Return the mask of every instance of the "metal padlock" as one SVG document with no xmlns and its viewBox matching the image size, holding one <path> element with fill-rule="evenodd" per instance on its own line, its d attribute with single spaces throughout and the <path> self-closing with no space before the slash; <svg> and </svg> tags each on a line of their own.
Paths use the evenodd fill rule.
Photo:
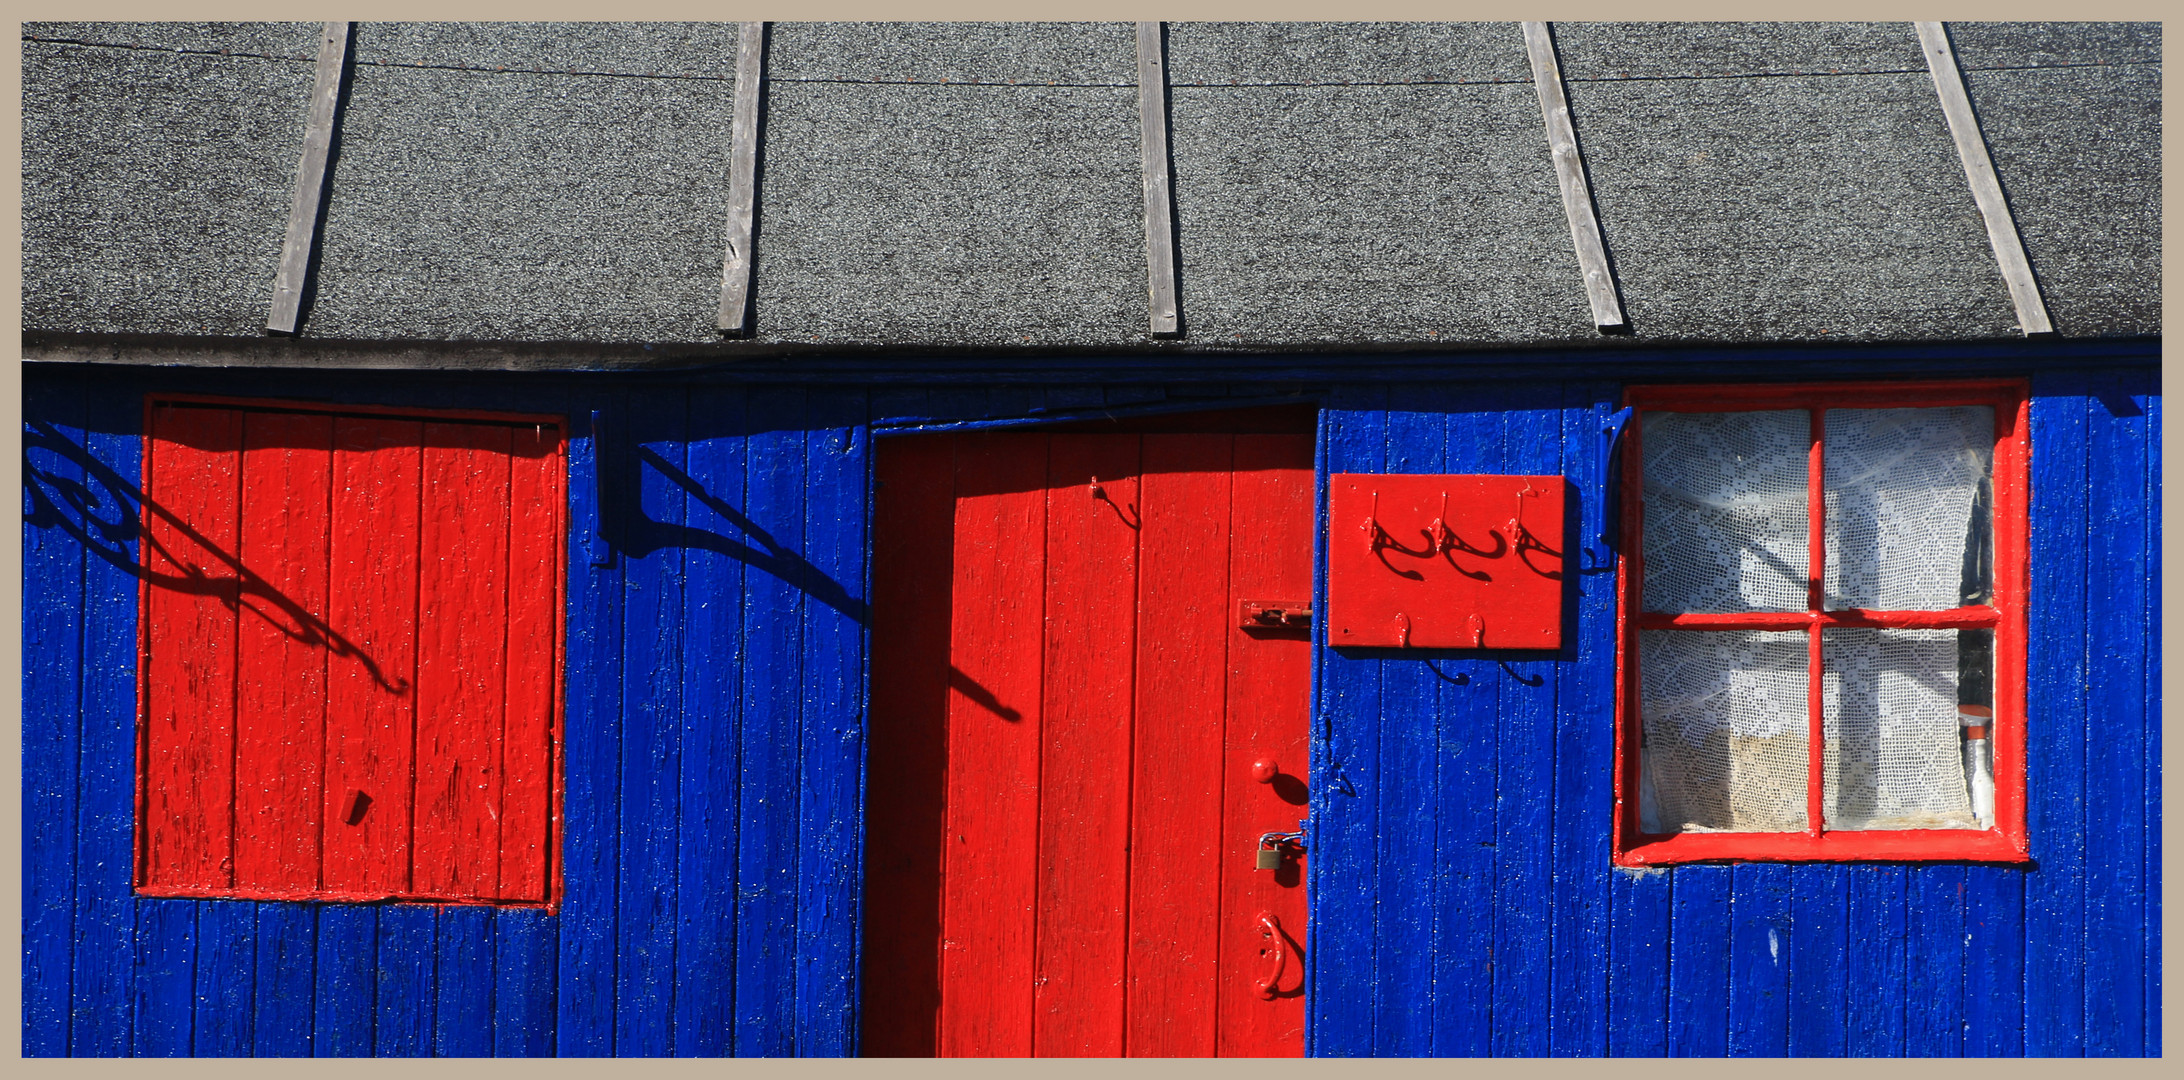
<svg viewBox="0 0 2184 1080">
<path fill-rule="evenodd" d="M 1283 852 L 1280 845 L 1268 846 L 1263 844 L 1257 849 L 1256 864 L 1256 870 L 1280 870 L 1283 859 Z"/>
</svg>

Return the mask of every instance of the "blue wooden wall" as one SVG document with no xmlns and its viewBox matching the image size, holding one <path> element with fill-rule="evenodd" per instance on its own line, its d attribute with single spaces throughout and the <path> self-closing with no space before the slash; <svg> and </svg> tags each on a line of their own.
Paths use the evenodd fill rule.
<svg viewBox="0 0 2184 1080">
<path fill-rule="evenodd" d="M 773 388 L 431 382 L 404 391 L 290 377 L 168 379 L 34 370 L 26 378 L 25 759 L 25 1053 L 44 1055 L 776 1055 L 852 1053 L 860 918 L 864 567 L 868 444 L 865 393 Z M 558 912 L 462 906 L 297 904 L 133 898 L 130 888 L 136 610 L 135 561 L 142 393 L 152 384 L 225 392 L 571 413 L 583 436 L 572 444 L 566 708 L 565 899 Z M 602 489 L 618 559 L 593 565 Z M 607 411 L 606 485 L 587 428 L 590 408 Z"/>
<path fill-rule="evenodd" d="M 642 377 L 325 375 L 32 367 L 25 372 L 24 1052 L 35 1055 L 824 1055 L 854 1052 L 858 987 L 869 422 L 1029 416 L 1152 402 L 1266 397 L 1268 385 L 834 386 Z M 2035 868 L 1751 865 L 1624 873 L 1608 865 L 1614 615 L 1600 478 L 1621 385 L 1601 379 L 1365 384 L 1320 374 L 1322 470 L 1561 473 L 1576 485 L 1568 642 L 1558 655 L 1423 656 L 1321 649 L 1316 667 L 1310 1052 L 1321 1054 L 2159 1054 L 2158 394 L 2154 369 L 2052 366 L 2035 375 L 2031 800 Z M 558 910 L 139 899 L 130 894 L 141 404 L 149 389 L 567 413 L 572 417 L 564 902 Z M 595 408 L 610 432 L 601 454 L 588 436 Z M 601 528 L 618 556 L 597 566 Z"/>
<path fill-rule="evenodd" d="M 2159 417 L 2158 374 L 2142 369 L 2039 372 L 2034 378 L 2029 793 L 2032 868 L 1967 865 L 1698 865 L 1633 873 L 1609 866 L 1615 602 L 1601 531 L 1602 441 L 1621 388 L 1589 381 L 1426 385 L 1336 389 L 1321 417 L 1324 472 L 1560 472 L 1577 486 L 1573 628 L 1558 656 L 1320 650 L 1316 675 L 1310 1052 L 1322 1055 L 2159 1055 Z"/>
</svg>

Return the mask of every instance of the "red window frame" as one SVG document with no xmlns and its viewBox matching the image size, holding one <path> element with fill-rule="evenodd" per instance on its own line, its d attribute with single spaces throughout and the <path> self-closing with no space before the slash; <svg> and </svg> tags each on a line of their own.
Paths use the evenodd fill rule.
<svg viewBox="0 0 2184 1080">
<path fill-rule="evenodd" d="M 140 514 L 137 729 L 133 888 L 142 896 L 334 902 L 402 901 L 557 909 L 563 892 L 561 847 L 565 765 L 565 676 L 568 422 L 565 416 L 476 410 L 397 407 L 190 394 L 162 393 L 145 396 L 142 444 L 143 505 Z M 445 475 L 436 479 L 430 470 L 436 449 L 443 468 L 472 468 L 501 456 L 516 470 L 518 461 L 531 460 L 520 490 L 509 474 L 500 477 L 505 499 L 516 500 L 519 489 L 524 499 L 504 503 L 502 544 L 511 576 L 523 565 L 547 576 L 542 591 L 526 597 L 521 611 L 527 624 L 544 632 L 533 640 L 525 664 L 551 672 L 545 683 L 506 681 L 492 729 L 442 722 L 436 737 L 461 741 L 466 749 L 447 749 L 442 756 L 454 761 L 484 742 L 506 778 L 493 783 L 496 794 L 520 771 L 501 745 L 511 737 L 507 717 L 525 714 L 524 735 L 544 737 L 543 756 L 527 755 L 521 771 L 529 784 L 520 816 L 528 821 L 513 837 L 500 826 L 492 880 L 447 882 L 452 871 L 436 862 L 431 868 L 416 852 L 419 845 L 420 751 L 417 747 L 422 671 L 413 656 L 408 670 L 374 673 L 373 680 L 392 680 L 411 700 L 405 709 L 411 745 L 408 752 L 381 780 L 404 775 L 410 790 L 395 803 L 385 791 L 360 802 L 334 784 L 338 771 L 328 741 L 335 736 L 335 703 L 330 666 L 313 687 L 308 679 L 285 693 L 296 700 L 296 717 L 278 722 L 310 724 L 311 713 L 319 714 L 321 755 L 318 763 L 301 765 L 311 791 L 310 801 L 285 801 L 269 812 L 279 833 L 267 834 L 262 826 L 252 833 L 252 843 L 264 848 L 266 835 L 287 835 L 300 825 L 317 829 L 316 863 L 310 867 L 257 853 L 254 862 L 276 865 L 273 871 L 244 880 L 236 865 L 244 861 L 237 846 L 243 834 L 238 774 L 243 752 L 239 721 L 246 691 L 255 700 L 284 695 L 266 690 L 263 682 L 246 688 L 249 672 L 240 655 L 223 663 L 215 657 L 204 673 L 218 675 L 217 667 L 227 667 L 226 705 L 214 700 L 209 710 L 184 708 L 216 718 L 223 708 L 236 718 L 227 721 L 225 767 L 213 766 L 209 786 L 185 778 L 183 784 L 200 790 L 179 797 L 195 805 L 197 818 L 220 816 L 219 788 L 227 788 L 225 821 L 208 821 L 209 835 L 200 839 L 160 840 L 160 823 L 152 821 L 153 790 L 171 763 L 156 760 L 155 697 L 172 698 L 181 693 L 171 679 L 155 686 L 154 593 L 176 572 L 206 580 L 181 592 L 206 594 L 232 609 L 239 625 L 228 633 L 239 638 L 244 610 L 258 611 L 281 634 L 322 647 L 331 657 L 354 658 L 358 650 L 334 623 L 333 579 L 341 568 L 329 563 L 317 589 L 327 594 L 317 612 L 291 598 L 285 604 L 264 594 L 267 589 L 282 591 L 279 583 L 267 580 L 266 571 L 280 572 L 295 545 L 288 537 L 262 536 L 273 552 L 266 563 L 254 562 L 244 490 L 250 487 L 245 455 L 253 453 L 281 456 L 287 443 L 276 441 L 259 450 L 250 444 L 248 418 L 255 416 L 293 424 L 314 418 L 328 425 L 327 459 L 323 465 L 284 465 L 257 484 L 304 491 L 295 482 L 298 474 L 327 485 L 327 519 L 317 528 L 329 536 L 336 527 L 335 491 L 344 490 L 337 452 L 364 450 L 340 446 L 341 423 L 348 420 L 357 436 L 372 435 L 371 452 L 412 447 L 416 474 L 408 478 L 420 491 L 414 509 L 420 546 L 434 530 L 425 528 L 423 517 L 437 508 L 441 522 L 467 518 L 470 507 L 427 492 L 448 492 Z M 181 450 L 200 459 L 232 453 L 236 489 L 222 494 L 197 483 L 163 492 L 161 455 L 189 445 L 162 438 L 161 413 L 194 409 L 238 413 L 233 447 Z M 335 875 L 328 833 L 334 818 L 343 813 L 370 813 L 375 800 L 400 812 L 372 830 L 371 838 L 345 844 L 343 873 Z M 406 619 L 380 625 L 381 632 L 397 631 L 416 653 L 428 647 L 422 633 L 436 624 L 423 618 L 424 596 L 419 594 Z M 463 852 L 477 850 L 459 822 L 436 833 L 437 845 L 459 863 Z M 153 845 L 192 847 L 179 869 L 154 867 Z M 432 677 L 445 686 L 470 680 L 459 661 L 448 662 L 444 651 Z M 390 433 L 381 427 L 388 421 L 417 425 L 418 442 L 381 443 L 375 440 Z M 491 542 L 486 533 L 463 535 L 461 529 L 444 525 L 438 530 L 457 543 Z M 511 596 L 499 610 L 506 626 L 517 626 L 517 608 Z M 488 430 L 509 428 L 506 452 L 500 452 Z M 358 722 L 368 727 L 386 724 L 383 707 Z M 492 808 L 495 823 L 513 811 L 503 803 Z M 196 508 L 178 512 L 168 504 L 178 497 Z M 498 664 L 512 665 L 505 635 Z M 487 489 L 458 481 L 452 490 L 478 492 Z M 460 706 L 442 705 L 443 715 L 458 718 Z M 366 532 L 386 522 L 370 520 L 357 523 Z M 191 523 L 191 517 L 204 517 L 211 534 Z M 514 860 L 517 869 L 509 870 L 510 851 L 529 849 Z M 451 620 L 439 620 L 449 634 L 459 634 Z M 421 545 L 415 553 L 419 562 L 430 553 Z M 449 602 L 461 594 L 437 595 L 436 600 Z M 220 521 L 222 502 L 233 520 Z M 480 651 L 467 662 L 475 663 L 490 654 Z M 390 842 L 384 829 L 398 830 Z M 362 818 L 353 816 L 346 824 L 356 825 Z M 337 875 L 349 883 L 329 881 Z M 228 855 L 218 859 L 223 844 Z"/>
<path fill-rule="evenodd" d="M 1624 436 L 1618 592 L 1614 863 L 1634 867 L 1714 860 L 1763 861 L 1948 860 L 2019 863 L 2029 859 L 2025 822 L 2025 665 L 2029 480 L 2029 386 L 2023 379 L 1743 385 L 1683 385 L 1628 388 L 1624 403 L 1633 409 Z M 1987 830 L 1949 829 L 1829 831 L 1824 823 L 1822 631 L 1843 628 L 1990 629 L 1995 633 L 1992 737 L 1996 823 Z M 1994 410 L 1994 584 L 1991 604 L 1936 611 L 1825 610 L 1820 582 L 1825 569 L 1824 418 L 1826 409 L 1985 406 Z M 1642 833 L 1638 803 L 1640 713 L 1638 631 L 1655 629 L 1805 631 L 1808 636 L 1808 828 L 1801 833 Z M 1810 561 L 1806 611 L 1721 614 L 1673 614 L 1643 611 L 1643 489 L 1640 418 L 1645 411 L 1732 412 L 1805 409 L 1811 418 L 1807 481 Z"/>
</svg>

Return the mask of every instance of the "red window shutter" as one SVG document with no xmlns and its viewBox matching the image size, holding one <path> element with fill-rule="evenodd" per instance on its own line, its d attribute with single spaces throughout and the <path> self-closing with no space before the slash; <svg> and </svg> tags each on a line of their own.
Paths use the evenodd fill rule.
<svg viewBox="0 0 2184 1080">
<path fill-rule="evenodd" d="M 291 899 L 544 903 L 554 898 L 565 484 L 564 426 L 558 418 L 432 413 L 174 398 L 150 402 L 145 467 L 144 621 L 138 887 L 145 894 Z"/>
</svg>

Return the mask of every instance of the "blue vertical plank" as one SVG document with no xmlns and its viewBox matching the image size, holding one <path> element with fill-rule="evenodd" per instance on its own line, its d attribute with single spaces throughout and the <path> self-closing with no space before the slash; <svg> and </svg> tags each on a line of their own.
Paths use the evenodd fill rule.
<svg viewBox="0 0 2184 1080">
<path fill-rule="evenodd" d="M 2082 375 L 2074 372 L 2034 379 L 2031 412 L 2031 461 L 2030 600 L 2027 649 L 2027 830 L 2037 868 L 2026 877 L 2025 1053 L 2034 1056 L 2075 1056 L 2084 1052 L 2085 985 L 2084 958 L 2085 817 L 2087 694 L 2087 386 Z"/>
<path fill-rule="evenodd" d="M 159 1057 L 192 1056 L 194 1052 L 192 1026 L 195 1015 L 193 1005 L 198 909 L 207 902 L 176 899 L 147 900 L 140 904 L 135 947 L 138 968 L 133 979 L 135 1028 L 131 1053 L 135 1056 Z"/>
<path fill-rule="evenodd" d="M 257 915 L 251 1055 L 256 1056 L 308 1057 L 313 1055 L 314 1004 L 318 943 L 318 905 L 287 903 L 257 904 Z"/>
<path fill-rule="evenodd" d="M 22 601 L 21 772 L 23 861 L 23 1055 L 68 1056 L 72 954 L 78 940 L 73 931 L 79 750 L 81 743 L 85 562 L 84 523 L 72 504 L 86 488 L 83 463 L 84 385 L 78 372 L 58 377 L 40 372 L 24 379 L 24 518 L 22 544 Z"/>
<path fill-rule="evenodd" d="M 1607 1053 L 1620 1057 L 1663 1057 L 1668 1053 L 1668 1031 L 1673 870 L 1654 869 L 1615 871 L 1610 880 L 1611 923 L 1606 1002 L 1608 1033 Z"/>
<path fill-rule="evenodd" d="M 1573 504 L 1562 543 L 1565 591 L 1577 594 L 1564 611 L 1575 615 L 1575 625 L 1566 625 L 1556 708 L 1551 960 L 1552 1025 L 1550 1047 L 1554 1055 L 1597 1057 L 1608 1053 L 1608 992 L 1614 755 L 1615 587 L 1612 558 L 1601 543 L 1600 493 L 1607 480 L 1600 451 L 1600 432 L 1615 410 L 1616 386 L 1572 381 L 1563 388 L 1562 469 L 1573 487 L 1564 493 Z"/>
<path fill-rule="evenodd" d="M 693 545 L 686 553 L 685 631 L 680 748 L 681 780 L 677 909 L 678 984 L 675 999 L 675 1053 L 679 1056 L 724 1056 L 730 1051 L 736 968 L 734 907 L 739 786 L 737 734 L 742 707 L 740 671 L 743 663 L 741 624 L 747 560 L 765 549 L 744 529 L 746 474 L 744 389 L 704 386 L 691 390 L 688 472 L 696 488 L 687 504 L 688 525 L 709 537 L 708 545 Z M 924 408 L 924 393 L 904 408 Z"/>
<path fill-rule="evenodd" d="M 1965 948 L 1964 1055 L 1975 1057 L 2015 1057 L 2024 1054 L 2024 933 L 2023 900 L 2026 871 L 2016 866 L 1969 866 L 1965 869 Z"/>
<path fill-rule="evenodd" d="M 1914 867 L 1909 870 L 1905 970 L 1905 1055 L 1913 1057 L 1958 1057 L 1963 1056 L 1965 943 L 1964 866 L 1944 864 Z"/>
<path fill-rule="evenodd" d="M 673 1047 L 677 817 L 681 774 L 678 747 L 681 726 L 683 579 L 685 537 L 687 397 L 681 387 L 630 393 L 625 429 L 636 442 L 636 467 L 621 474 L 637 483 L 628 530 L 632 544 L 623 554 L 621 746 L 619 792 L 621 802 L 617 889 L 616 1054 L 623 1056 L 661 1056 Z"/>
<path fill-rule="evenodd" d="M 1728 1054 L 1728 1010 L 1732 874 L 1730 866 L 1686 865 L 1673 870 L 1668 1013 L 1668 1055 L 1683 1057 L 1719 1057 Z"/>
<path fill-rule="evenodd" d="M 796 1045 L 799 1055 L 840 1057 L 856 1053 L 859 942 L 862 926 L 863 782 L 868 711 L 865 678 L 867 511 L 871 464 L 864 393 L 838 390 L 810 402 L 805 464 L 808 495 L 804 536 L 811 577 L 804 605 L 801 746 L 798 793 L 799 835 L 796 997 Z"/>
<path fill-rule="evenodd" d="M 435 945 L 432 1055 L 444 1057 L 491 1057 L 494 1047 L 494 995 L 497 988 L 494 972 L 493 908 L 480 905 L 448 905 L 438 909 Z"/>
<path fill-rule="evenodd" d="M 396 904 L 380 909 L 376 944 L 375 1041 L 374 1054 L 384 1057 L 420 1057 L 432 1054 L 435 1024 L 437 938 L 435 907 L 416 904 Z"/>
<path fill-rule="evenodd" d="M 256 1056 L 308 1057 L 313 1055 L 313 1011 L 317 940 L 317 904 L 265 903 L 257 905 L 257 925 L 251 1055 Z"/>
<path fill-rule="evenodd" d="M 492 934 L 493 1012 L 490 1051 L 496 1057 L 544 1057 L 555 1053 L 556 917 L 539 908 L 507 908 L 494 912 Z"/>
<path fill-rule="evenodd" d="M 2146 484 L 2147 415 L 2143 406 L 2150 378 L 2134 372 L 2099 376 L 2086 416 L 2088 524 L 2086 593 L 2089 617 L 2085 811 L 2085 1053 L 2089 1056 L 2139 1056 L 2146 1047 L 2145 965 L 2153 932 L 2145 920 L 2147 730 L 2158 719 L 2148 711 L 2145 684 L 2147 644 L 2143 614 L 2150 596 L 2144 521 L 2153 513 Z"/>
<path fill-rule="evenodd" d="M 1371 1056 L 1374 1046 L 1373 1019 L 1375 956 L 1377 798 L 1381 795 L 1377 764 L 1381 661 L 1342 655 L 1324 645 L 1324 628 L 1314 631 L 1321 646 L 1315 650 L 1315 729 L 1312 736 L 1310 900 L 1311 988 L 1307 996 L 1309 1052 L 1316 1056 Z M 1338 387 L 1322 412 L 1321 507 L 1325 500 L 1325 475 L 1336 472 L 1385 472 L 1385 392 L 1380 387 Z M 1328 525 L 1321 514 L 1320 537 L 1326 543 Z M 1325 605 L 1325 583 L 1321 581 L 1316 602 Z"/>
<path fill-rule="evenodd" d="M 249 1055 L 253 1042 L 251 1027 L 254 1011 L 253 991 L 256 962 L 256 903 L 241 901 L 207 901 L 202 904 L 198 915 L 192 1051 L 196 1056 L 229 1057 Z"/>
<path fill-rule="evenodd" d="M 1761 863 L 1734 866 L 1731 873 L 1729 1018 L 1728 1051 L 1733 1056 L 1784 1056 L 1787 1052 L 1790 998 L 1791 874 L 1787 865 Z"/>
<path fill-rule="evenodd" d="M 805 447 L 806 392 L 800 388 L 754 388 L 748 404 L 755 431 L 747 441 L 747 513 L 755 541 L 768 555 L 745 579 L 743 703 L 737 849 L 737 919 L 734 1054 L 738 1056 L 790 1056 L 799 1050 L 794 1041 L 795 967 L 797 912 L 799 732 L 803 650 L 801 609 L 809 600 L 798 584 L 804 573 Z"/>
<path fill-rule="evenodd" d="M 581 422 L 569 446 L 569 522 L 564 730 L 563 889 L 556 956 L 556 1052 L 563 1057 L 613 1055 L 617 949 L 615 932 L 619 817 L 618 797 L 621 693 L 621 557 L 593 560 L 594 545 L 621 495 L 611 494 L 609 506 L 601 506 L 600 449 Z M 617 462 L 634 457 L 615 443 L 627 424 L 606 394 L 572 393 L 568 411 L 571 418 L 587 418 L 593 408 L 606 410 L 610 456 Z M 610 464 L 606 477 L 622 475 Z"/>
<path fill-rule="evenodd" d="M 1444 844 L 1436 829 L 1437 718 L 1441 712 L 1436 671 L 1422 658 L 1403 656 L 1372 661 L 1381 667 L 1381 702 L 1377 717 L 1381 755 L 1375 859 L 1379 905 L 1376 933 L 1374 1053 L 1379 1056 L 1419 1057 L 1433 1053 L 1433 1009 L 1419 1009 L 1419 991 L 1434 986 L 1434 876 Z M 1406 386 L 1395 394 L 1401 406 L 1385 413 L 1387 473 L 1444 473 L 1448 419 L 1445 387 Z M 1359 540 L 1354 532 L 1335 542 Z"/>
<path fill-rule="evenodd" d="M 2142 692 L 2147 722 L 2145 760 L 2152 764 L 2144 771 L 2145 850 L 2143 855 L 2146 940 L 2143 998 L 2147 1012 L 2144 1055 L 2151 1058 L 2163 1055 L 2162 990 L 2162 844 L 2161 769 L 2162 756 L 2161 625 L 2162 598 L 2161 555 L 2163 547 L 2162 516 L 2162 397 L 2158 384 L 2145 390 L 2146 440 L 2144 463 L 2148 509 L 2141 520 L 2148 586 L 2143 617 L 2145 628 L 2145 682 Z"/>
<path fill-rule="evenodd" d="M 1553 880 L 1553 793 L 1556 786 L 1555 714 L 1561 671 L 1551 655 L 1511 651 L 1499 684 L 1496 810 L 1493 1051 L 1496 1056 L 1546 1056 L 1550 1051 L 1552 913 L 1547 903 Z M 1486 399 L 1504 408 L 1505 429 L 1500 472 L 1515 475 L 1562 475 L 1559 384 L 1530 384 L 1511 387 Z"/>
<path fill-rule="evenodd" d="M 1859 865 L 1851 868 L 1848 911 L 1849 931 L 1846 984 L 1848 998 L 1847 1053 L 1855 1057 L 1896 1057 L 1905 1054 L 1904 1026 L 1905 1016 L 1907 868 L 1897 865 Z"/>
<path fill-rule="evenodd" d="M 1849 869 L 1837 864 L 1808 864 L 1790 867 L 1790 931 L 1786 945 L 1789 964 L 1788 1055 L 1798 1057 L 1840 1057 L 1846 1055 L 1846 955 L 1849 948 Z"/>
<path fill-rule="evenodd" d="M 87 488 L 93 510 L 83 535 L 88 546 L 84 575 L 81 744 L 75 834 L 74 939 L 91 947 L 76 948 L 71 976 L 70 1054 L 81 1057 L 146 1053 L 141 1044 L 132 1052 L 137 965 L 143 958 L 128 944 L 137 939 L 139 902 L 132 889 L 138 647 L 137 523 L 140 513 L 142 399 L 130 381 L 103 373 L 93 384 L 86 402 L 84 441 Z"/>
<path fill-rule="evenodd" d="M 363 1057 L 375 1054 L 378 982 L 377 945 L 378 908 L 339 904 L 320 907 L 318 917 L 313 1004 L 312 1054 L 321 1057 Z"/>
<path fill-rule="evenodd" d="M 1502 670 L 1497 663 L 1467 653 L 1433 660 L 1424 673 L 1436 682 L 1437 742 L 1432 790 L 1438 810 L 1438 841 L 1423 850 L 1433 852 L 1434 880 L 1432 1008 L 1435 1056 L 1480 1057 L 1492 1053 L 1495 973 L 1496 761 L 1498 742 L 1498 708 Z M 1468 388 L 1456 387 L 1446 397 L 1450 407 L 1445 428 L 1444 469 L 1457 475 L 1501 472 L 1503 421 L 1491 403 L 1464 397 Z M 1416 949 L 1414 944 L 1393 942 L 1396 949 Z M 1398 853 L 1399 858 L 1416 859 L 1413 853 Z"/>
</svg>

